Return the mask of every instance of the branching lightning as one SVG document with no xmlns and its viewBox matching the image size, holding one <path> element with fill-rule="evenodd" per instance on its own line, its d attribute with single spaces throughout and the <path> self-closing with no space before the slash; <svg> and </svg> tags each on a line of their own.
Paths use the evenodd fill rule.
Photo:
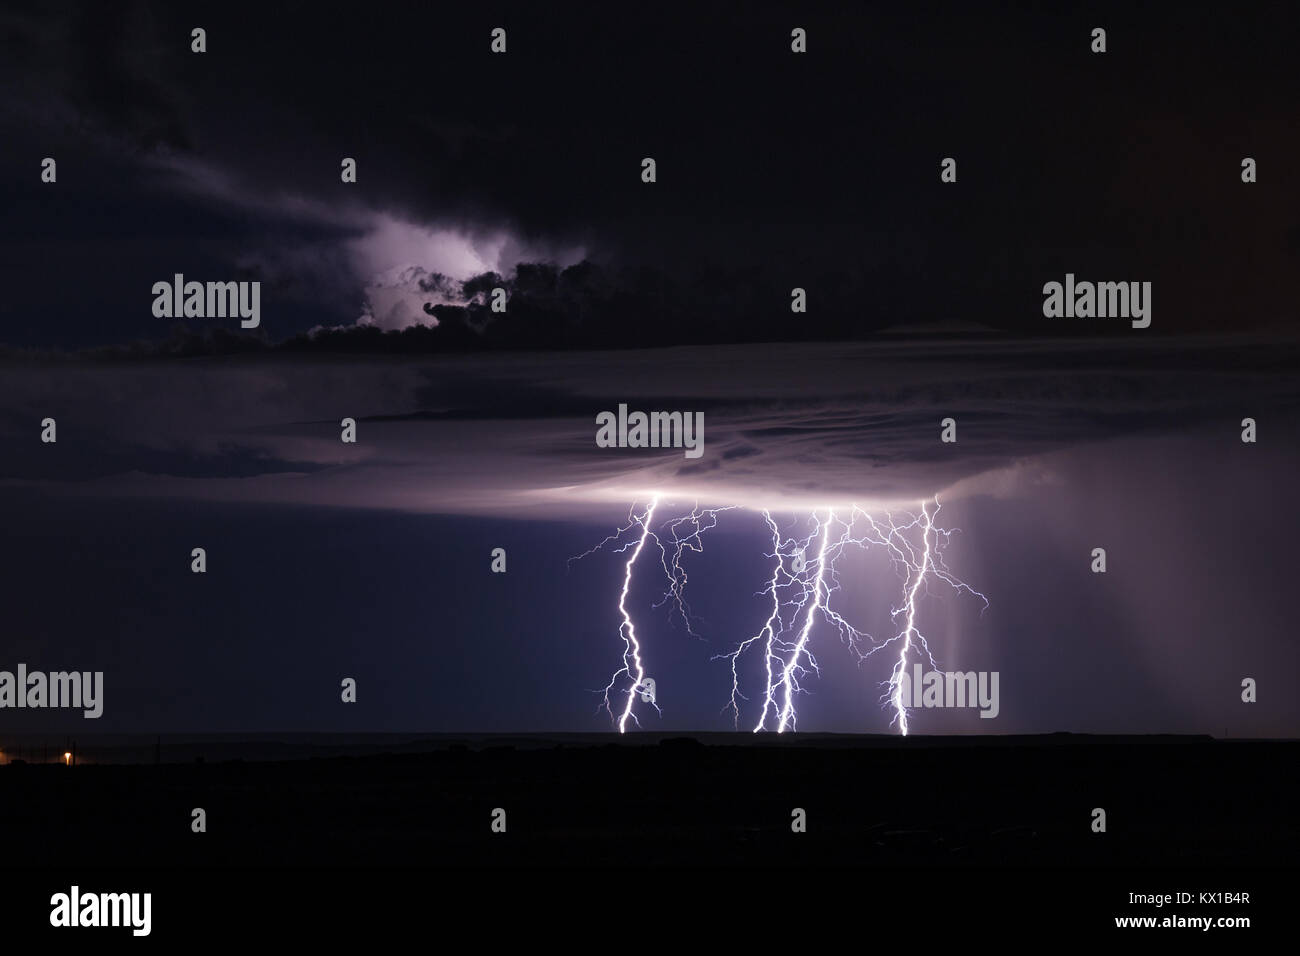
<svg viewBox="0 0 1300 956">
<path fill-rule="evenodd" d="M 647 539 L 652 536 L 651 525 L 658 502 L 657 496 L 650 503 L 642 515 L 633 517 L 629 529 L 634 525 L 640 525 L 641 532 L 634 546 L 626 545 L 619 551 L 625 551 L 631 546 L 632 552 L 626 563 L 624 580 L 617 607 L 623 620 L 619 630 L 624 643 L 621 668 L 614 673 L 604 692 L 604 705 L 613 720 L 614 712 L 609 696 L 621 677 L 628 677 L 629 685 L 626 690 L 626 701 L 617 722 L 620 733 L 625 732 L 629 717 L 640 725 L 634 713 L 635 700 L 643 685 L 645 674 L 634 624 L 626 606 L 627 597 L 632 581 L 634 566 L 643 549 Z"/>
<path fill-rule="evenodd" d="M 903 677 L 914 645 L 927 663 L 937 670 L 938 665 L 923 634 L 917 627 L 918 597 L 933 579 L 944 582 L 958 592 L 965 592 L 980 599 L 985 610 L 988 606 L 987 598 L 955 577 L 944 562 L 942 550 L 953 532 L 935 527 L 934 521 L 941 507 L 936 498 L 933 513 L 928 510 L 929 501 L 922 502 L 920 515 L 909 514 L 901 523 L 889 512 L 881 522 L 860 509 L 855 508 L 855 517 L 860 517 L 871 530 L 867 542 L 880 544 L 887 548 L 894 566 L 899 570 L 904 582 L 904 603 L 892 609 L 891 618 L 905 620 L 902 629 L 890 639 L 874 645 L 860 656 L 863 660 L 882 648 L 899 644 L 899 653 L 882 699 L 895 710 L 891 724 L 896 724 L 904 736 L 908 733 L 908 712 L 903 696 Z M 909 540 L 908 534 L 920 528 L 920 543 Z"/>
<path fill-rule="evenodd" d="M 953 532 L 937 526 L 938 499 L 921 501 L 919 513 L 874 515 L 854 505 L 842 516 L 832 509 L 809 515 L 804 534 L 785 536 L 769 510 L 760 511 L 771 536 L 772 575 L 759 595 L 770 599 L 767 616 L 759 631 L 739 642 L 731 652 L 714 657 L 730 662 L 731 696 L 725 707 L 738 727 L 749 698 L 742 691 L 741 659 L 761 651 L 763 683 L 752 731 L 797 729 L 797 696 L 803 692 L 802 681 L 821 672 L 812 648 L 817 622 L 831 626 L 861 663 L 879 652 L 896 647 L 897 655 L 881 698 L 883 707 L 893 710 L 891 722 L 904 736 L 910 731 L 903 682 L 913 656 L 937 669 L 938 665 L 918 624 L 919 602 L 936 582 L 979 599 L 987 609 L 987 599 L 953 574 L 942 556 Z M 617 607 L 623 644 L 622 664 L 603 690 L 603 706 L 622 733 L 629 719 L 641 726 L 634 709 L 638 695 L 660 711 L 652 690 L 647 691 L 645 662 L 628 604 L 635 566 L 649 540 L 657 546 L 668 587 L 654 608 L 669 606 L 670 616 L 680 617 L 688 634 L 698 637 L 692 625 L 695 619 L 685 598 L 686 579 L 685 552 L 703 552 L 702 535 L 717 525 L 719 514 L 740 506 L 701 509 L 697 503 L 690 512 L 662 523 L 657 534 L 653 522 L 661 500 L 657 494 L 639 513 L 634 503 L 626 524 L 572 562 L 613 544 L 617 553 L 629 553 Z M 842 585 L 836 563 L 848 548 L 883 548 L 902 583 L 902 602 L 891 609 L 891 619 L 900 624 L 898 632 L 881 642 L 850 624 L 831 604 Z M 610 695 L 627 695 L 618 709 Z"/>
<path fill-rule="evenodd" d="M 693 616 L 684 598 L 688 576 L 682 563 L 685 550 L 701 553 L 703 549 L 700 535 L 716 526 L 718 513 L 733 510 L 736 506 L 713 509 L 700 509 L 697 503 L 689 514 L 667 523 L 668 545 L 656 538 L 660 548 L 662 566 L 669 583 L 662 600 L 653 606 L 657 609 L 670 601 L 675 611 L 681 618 L 688 634 L 699 637 L 692 628 Z M 673 554 L 669 558 L 670 547 Z"/>
</svg>

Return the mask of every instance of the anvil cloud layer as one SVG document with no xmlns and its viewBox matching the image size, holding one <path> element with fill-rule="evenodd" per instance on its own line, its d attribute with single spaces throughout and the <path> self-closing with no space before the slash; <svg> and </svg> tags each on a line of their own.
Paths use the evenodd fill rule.
<svg viewBox="0 0 1300 956">
<path fill-rule="evenodd" d="M 0 479 L 74 494 L 166 496 L 434 513 L 558 514 L 659 491 L 685 499 L 795 510 L 840 503 L 912 502 L 933 494 L 1011 493 L 1018 483 L 1052 480 L 1051 452 L 1112 439 L 1203 430 L 1235 442 L 1241 418 L 1251 414 L 1277 439 L 1279 428 L 1293 429 L 1300 398 L 1293 374 L 1294 350 L 1200 340 L 1179 346 L 1082 342 L 984 344 L 970 340 L 853 344 L 470 356 L 401 361 L 291 359 L 278 357 L 190 362 L 12 364 L 0 379 L 0 434 L 9 450 Z M 679 449 L 597 449 L 594 417 L 622 401 L 633 409 L 705 412 L 705 454 L 700 460 L 686 460 Z M 42 417 L 58 419 L 59 444 L 43 446 L 36 437 Z M 940 443 L 940 420 L 951 415 L 958 421 L 958 443 Z M 358 443 L 340 442 L 340 420 L 358 421 Z"/>
</svg>

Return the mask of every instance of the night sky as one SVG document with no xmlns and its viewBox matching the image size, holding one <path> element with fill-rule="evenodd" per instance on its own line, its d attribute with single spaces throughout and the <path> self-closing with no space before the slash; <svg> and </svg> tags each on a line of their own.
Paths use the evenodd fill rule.
<svg viewBox="0 0 1300 956">
<path fill-rule="evenodd" d="M 8 4 L 0 19 L 0 505 L 6 621 L 0 668 L 104 670 L 103 732 L 607 731 L 598 693 L 619 665 L 620 541 L 571 564 L 659 494 L 662 519 L 733 505 L 686 558 L 695 637 L 661 605 L 666 580 L 649 549 L 627 594 L 664 715 L 639 710 L 646 729 L 729 730 L 727 652 L 763 626 L 771 546 L 761 508 L 793 534 L 833 507 L 896 512 L 940 500 L 950 569 L 989 602 L 937 585 L 919 597 L 919 623 L 944 668 L 1000 672 L 1002 712 L 918 711 L 913 733 L 1181 732 L 1280 737 L 1300 732 L 1294 595 L 1300 339 L 1293 289 L 1300 253 L 1298 14 L 1284 7 L 1136 12 L 1125 5 L 978 12 L 963 4 L 864 6 L 808 14 L 803 5 L 479 5 L 381 4 L 339 12 L 313 4 Z M 804 680 L 799 730 L 890 733 L 885 654 L 860 663 L 831 626 L 811 630 L 821 676 Z M 261 326 L 245 332 L 234 318 L 156 318 L 151 286 L 178 273 L 197 281 L 260 281 Z M 597 448 L 595 416 L 618 407 L 705 413 L 705 451 Z M 841 560 L 836 609 L 868 633 L 889 638 L 903 583 L 885 555 L 869 548 Z M 1153 321 L 1043 317 L 1043 283 L 1149 280 Z M 78 715 L 2 710 L 0 730 L 88 730 Z M 494 287 L 509 292 L 504 316 L 484 304 Z M 207 548 L 208 572 L 190 573 L 191 548 Z M 358 703 L 339 701 L 341 678 L 358 680 Z M 808 313 L 791 313 L 791 288 L 807 289 Z M 941 419 L 957 419 L 957 443 L 939 442 Z M 793 27 L 808 30 L 808 53 L 790 52 Z M 1107 53 L 1089 52 L 1093 27 L 1107 29 Z M 342 157 L 357 159 L 357 183 L 340 182 Z M 957 159 L 957 183 L 940 182 L 940 160 Z M 44 417 L 58 420 L 58 443 L 39 440 Z M 1258 703 L 1240 701 L 1244 677 L 1259 681 Z M 191 53 L 191 28 L 207 30 L 207 53 Z M 342 418 L 357 420 L 358 442 L 339 441 Z M 507 29 L 507 53 L 489 52 L 495 26 Z M 507 573 L 490 572 L 492 549 L 507 549 Z M 1107 549 L 1107 573 L 1089 570 L 1094 547 Z M 57 159 L 57 182 L 41 182 L 42 158 Z M 1257 160 L 1258 182 L 1242 183 L 1242 158 Z M 641 182 L 642 158 L 656 158 L 657 182 Z M 1258 441 L 1241 441 L 1242 418 L 1257 419 Z"/>
</svg>

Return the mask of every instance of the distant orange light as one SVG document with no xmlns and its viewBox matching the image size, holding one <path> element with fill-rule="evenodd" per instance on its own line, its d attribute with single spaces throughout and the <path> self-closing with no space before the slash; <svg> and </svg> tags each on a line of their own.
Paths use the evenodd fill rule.
<svg viewBox="0 0 1300 956">
<path fill-rule="evenodd" d="M 71 753 L 66 751 L 64 754 L 65 761 L 65 765 L 70 765 L 70 761 Z"/>
</svg>

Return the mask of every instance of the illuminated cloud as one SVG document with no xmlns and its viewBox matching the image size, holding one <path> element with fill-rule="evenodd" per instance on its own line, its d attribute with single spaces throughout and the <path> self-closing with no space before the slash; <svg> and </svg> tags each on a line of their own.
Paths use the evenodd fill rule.
<svg viewBox="0 0 1300 956">
<path fill-rule="evenodd" d="M 174 176 L 174 187 L 228 207 L 238 207 L 273 220 L 326 229 L 326 237 L 282 243 L 246 255 L 242 263 L 285 284 L 313 287 L 334 297 L 347 285 L 341 282 L 337 267 L 342 264 L 361 300 L 357 324 L 392 329 L 438 324 L 424 306 L 466 304 L 458 284 L 485 273 L 509 274 L 521 262 L 550 262 L 562 268 L 581 262 L 587 250 L 579 245 L 556 245 L 517 237 L 506 224 L 476 226 L 414 221 L 402 212 L 372 207 L 353 199 L 325 201 L 299 192 L 258 190 L 216 165 L 186 156 L 167 155 L 153 160 L 155 166 Z"/>
<path fill-rule="evenodd" d="M 369 277 L 364 290 L 365 302 L 358 324 L 378 326 L 385 329 L 402 329 L 416 324 L 437 325 L 425 306 L 444 305 L 464 305 L 469 299 L 461 294 L 458 284 L 484 273 L 508 274 L 519 262 L 551 261 L 562 267 L 581 261 L 585 253 L 580 247 L 556 252 L 520 242 L 501 231 L 480 238 L 449 229 L 421 226 L 396 219 L 385 213 L 374 213 L 365 235 L 346 243 L 355 271 Z"/>
<path fill-rule="evenodd" d="M 21 440 L 27 419 L 0 422 L 0 435 L 12 450 L 5 476 L 20 482 L 48 477 L 50 488 L 84 494 L 151 495 L 436 513 L 553 514 L 615 508 L 656 492 L 676 500 L 790 510 L 917 501 L 932 494 L 1009 498 L 1059 480 L 1057 456 L 1078 448 L 1131 437 L 1175 436 L 1211 426 L 1237 440 L 1222 418 L 1225 404 L 1283 409 L 1299 405 L 1292 376 L 1233 369 L 1234 357 L 1213 342 L 1162 352 L 1164 367 L 1114 373 L 1128 347 L 1095 343 L 1022 343 L 1016 372 L 1003 364 L 1007 342 L 926 343 L 654 350 L 623 353 L 465 354 L 396 362 L 352 357 L 347 363 L 266 355 L 235 366 L 178 365 L 164 360 L 132 367 L 83 363 L 11 368 L 0 381 L 0 408 L 40 407 L 43 414 L 73 417 L 84 440 L 61 449 L 62 470 L 53 474 L 41 447 Z M 673 449 L 596 448 L 596 416 L 624 402 L 639 409 L 684 409 L 705 414 L 704 455 L 694 460 Z M 951 414 L 958 420 L 958 443 L 940 443 L 940 421 Z M 358 420 L 358 443 L 341 443 L 338 424 L 346 416 Z M 1054 379 L 1023 374 L 1026 365 L 1057 369 Z M 733 371 L 724 378 L 713 373 L 720 362 Z"/>
</svg>

